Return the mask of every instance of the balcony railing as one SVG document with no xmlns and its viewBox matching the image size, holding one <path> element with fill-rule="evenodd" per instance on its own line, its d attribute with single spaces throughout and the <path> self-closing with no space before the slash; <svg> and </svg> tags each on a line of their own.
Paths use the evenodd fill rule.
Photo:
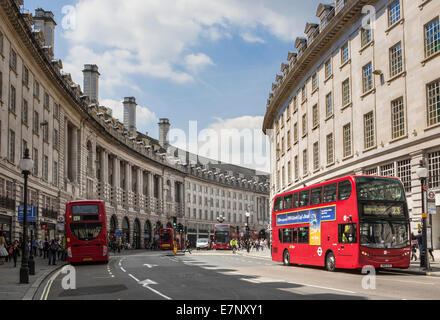
<svg viewBox="0 0 440 320">
<path fill-rule="evenodd" d="M 53 210 L 53 209 L 46 208 L 42 208 L 42 216 L 48 218 L 53 219 L 57 219 L 58 217 L 58 211 Z"/>
<path fill-rule="evenodd" d="M 0 197 L 0 208 L 8 209 L 11 210 L 15 211 L 16 204 L 14 199 L 7 197 Z"/>
</svg>

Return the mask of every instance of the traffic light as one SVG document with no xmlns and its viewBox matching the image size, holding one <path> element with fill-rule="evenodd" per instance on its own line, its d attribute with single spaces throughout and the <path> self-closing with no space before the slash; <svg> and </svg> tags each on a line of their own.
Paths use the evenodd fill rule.
<svg viewBox="0 0 440 320">
<path fill-rule="evenodd" d="M 182 224 L 180 222 L 177 227 L 178 232 L 180 233 L 184 233 L 184 229 Z"/>
<path fill-rule="evenodd" d="M 173 228 L 176 228 L 177 226 L 177 217 L 173 217 Z"/>
</svg>

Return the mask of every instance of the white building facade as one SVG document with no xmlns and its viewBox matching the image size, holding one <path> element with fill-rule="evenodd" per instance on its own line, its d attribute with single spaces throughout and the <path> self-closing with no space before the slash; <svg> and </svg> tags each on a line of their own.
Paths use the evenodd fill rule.
<svg viewBox="0 0 440 320">
<path fill-rule="evenodd" d="M 319 5 L 317 12 L 318 22 L 305 25 L 305 37 L 298 37 L 295 43 L 296 52 L 288 53 L 288 61 L 281 65 L 281 73 L 277 76 L 268 100 L 263 130 L 271 138 L 271 200 L 276 194 L 351 174 L 383 175 L 400 177 L 405 187 L 414 232 L 421 223 L 421 184 L 415 170 L 424 165 L 429 171 L 428 185 L 437 195 L 437 213 L 430 217 L 434 248 L 440 248 L 440 35 L 439 21 L 440 2 L 432 0 L 387 0 L 373 1 L 351 0 L 337 0 L 331 5 Z"/>
</svg>

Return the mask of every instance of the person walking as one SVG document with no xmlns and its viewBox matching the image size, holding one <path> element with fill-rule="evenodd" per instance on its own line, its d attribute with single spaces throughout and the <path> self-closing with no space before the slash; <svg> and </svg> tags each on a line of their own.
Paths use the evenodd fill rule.
<svg viewBox="0 0 440 320">
<path fill-rule="evenodd" d="M 40 240 L 39 243 L 39 257 L 42 257 L 43 254 L 44 244 L 43 240 Z"/>
<path fill-rule="evenodd" d="M 5 258 L 10 255 L 9 254 L 8 250 L 6 248 L 6 240 L 4 236 L 2 236 L 4 235 L 0 236 L 0 265 L 3 265 L 5 261 Z"/>
<path fill-rule="evenodd" d="M 55 240 L 51 240 L 50 246 L 49 249 L 49 261 L 48 265 L 56 265 L 56 257 L 58 246 L 58 245 Z"/>
<path fill-rule="evenodd" d="M 17 259 L 20 254 L 19 248 L 19 243 L 16 239 L 14 243 L 11 247 L 10 251 L 10 255 L 14 262 L 14 269 L 17 265 Z"/>
<path fill-rule="evenodd" d="M 48 258 L 49 252 L 50 243 L 49 243 L 47 239 L 45 239 L 43 245 L 43 252 L 44 256 L 43 259 L 44 259 Z"/>
<path fill-rule="evenodd" d="M 412 261 L 414 257 L 414 261 L 417 261 L 417 253 L 416 255 L 417 249 L 417 242 L 416 237 L 413 232 L 411 236 L 411 242 L 411 260 Z"/>
<path fill-rule="evenodd" d="M 185 251 L 187 251 L 191 254 L 192 254 L 191 252 L 190 245 L 191 247 L 191 243 L 189 239 L 187 239 L 185 243 L 186 249 Z"/>
</svg>

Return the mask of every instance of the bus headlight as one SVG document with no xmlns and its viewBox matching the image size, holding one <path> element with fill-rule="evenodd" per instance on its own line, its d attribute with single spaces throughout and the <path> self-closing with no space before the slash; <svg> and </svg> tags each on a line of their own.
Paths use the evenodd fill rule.
<svg viewBox="0 0 440 320">
<path fill-rule="evenodd" d="M 67 250 L 68 257 L 71 258 L 72 258 L 72 252 L 70 246 Z"/>
<path fill-rule="evenodd" d="M 107 246 L 103 246 L 103 256 L 106 256 L 108 251 L 108 247 Z"/>
</svg>

